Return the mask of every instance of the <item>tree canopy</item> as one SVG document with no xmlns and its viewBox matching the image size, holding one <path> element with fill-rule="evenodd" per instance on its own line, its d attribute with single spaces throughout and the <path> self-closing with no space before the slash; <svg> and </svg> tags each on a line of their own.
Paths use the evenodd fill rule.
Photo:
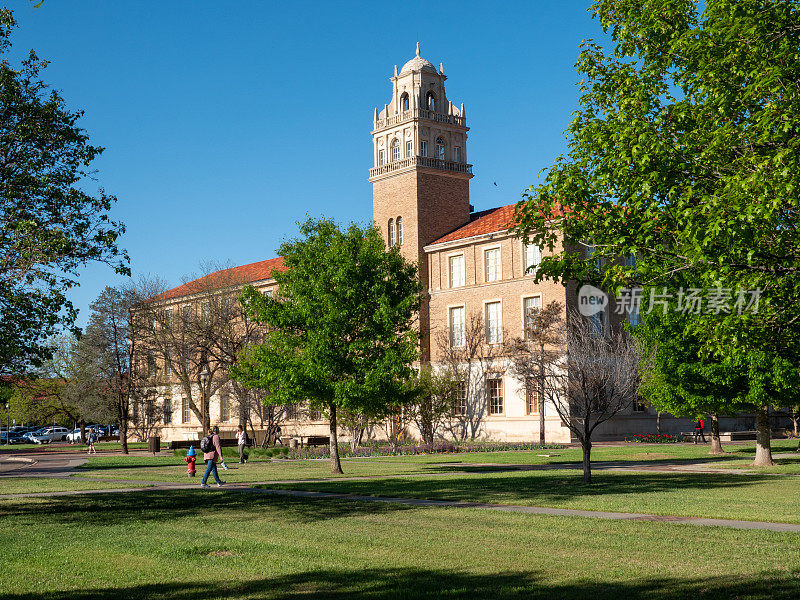
<svg viewBox="0 0 800 600">
<path fill-rule="evenodd" d="M 89 143 L 89 135 L 78 125 L 83 111 L 71 111 L 58 91 L 49 89 L 39 76 L 48 63 L 31 51 L 17 68 L 4 59 L 0 64 L 0 97 L 2 101 L 0 116 L 0 373 L 12 373 L 41 362 L 49 353 L 43 341 L 63 326 L 72 327 L 76 313 L 65 293 L 76 284 L 80 268 L 90 262 L 106 263 L 120 273 L 128 273 L 127 256 L 116 244 L 125 227 L 119 222 L 112 220 L 109 213 L 116 199 L 100 188 L 94 195 L 85 191 L 94 176 L 91 164 L 105 149 Z M 16 24 L 11 11 L 0 8 L 0 54 L 6 54 L 10 46 L 10 35 Z"/>
<path fill-rule="evenodd" d="M 748 367 L 748 376 L 756 382 L 776 366 L 767 358 L 780 355 L 796 366 L 800 344 L 800 226 L 800 84 L 800 6 L 797 1 L 753 0 L 667 0 L 648 6 L 633 0 L 598 0 L 591 9 L 614 44 L 610 51 L 591 41 L 584 42 L 577 64 L 581 94 L 580 105 L 567 130 L 568 152 L 556 160 L 541 185 L 530 188 L 517 209 L 518 233 L 554 250 L 563 239 L 565 249 L 543 259 L 537 276 L 565 280 L 591 281 L 615 292 L 623 286 L 644 285 L 673 297 L 687 278 L 700 291 L 717 290 L 722 299 L 720 311 L 704 308 L 689 321 L 700 343 L 699 352 L 714 359 Z M 749 386 L 748 398 L 762 413 L 770 400 L 766 386 Z M 759 295 L 758 311 L 736 309 L 740 291 Z M 622 263 L 619 257 L 636 257 Z"/>
<path fill-rule="evenodd" d="M 251 386 L 268 390 L 266 401 L 272 404 L 292 404 L 308 400 L 312 406 L 327 412 L 330 422 L 331 470 L 341 472 L 338 456 L 336 425 L 336 409 L 373 417 L 387 413 L 391 407 L 401 404 L 409 392 L 408 380 L 419 351 L 418 334 L 411 326 L 421 302 L 416 267 L 405 262 L 396 247 L 388 250 L 377 228 L 363 228 L 354 224 L 343 230 L 328 219 L 309 219 L 300 226 L 300 238 L 285 242 L 279 249 L 287 269 L 272 271 L 279 288 L 275 297 L 262 295 L 252 287 L 246 287 L 242 301 L 256 320 L 269 326 L 264 343 L 253 347 L 243 355 L 234 370 L 234 376 Z"/>
</svg>

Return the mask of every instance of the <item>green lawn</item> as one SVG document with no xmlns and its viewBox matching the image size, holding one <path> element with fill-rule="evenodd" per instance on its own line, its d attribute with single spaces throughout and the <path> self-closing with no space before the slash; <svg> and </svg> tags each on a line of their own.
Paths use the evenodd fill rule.
<svg viewBox="0 0 800 600">
<path fill-rule="evenodd" d="M 83 479 L 71 478 L 67 479 L 53 478 L 13 477 L 2 477 L 0 481 L 0 495 L 8 494 L 52 492 L 80 490 L 97 490 L 130 487 L 131 485 Z"/>
<path fill-rule="evenodd" d="M 800 592 L 800 535 L 648 522 L 623 522 L 499 513 L 465 509 L 415 508 L 371 503 L 283 498 L 234 492 L 172 490 L 167 491 L 0 501 L 1 596 L 9 600 L 68 598 L 72 600 L 165 599 L 188 600 L 278 598 L 388 599 L 393 598 L 480 598 L 517 599 L 590 598 L 597 600 L 680 598 L 746 598 L 763 600 L 796 597 Z"/>
<path fill-rule="evenodd" d="M 265 487 L 396 497 L 454 500 L 549 507 L 682 516 L 693 516 L 800 523 L 800 479 L 789 477 L 727 475 L 715 474 L 638 472 L 634 473 L 594 472 L 592 485 L 583 485 L 580 471 L 562 469 L 542 471 L 506 471 L 476 467 L 471 474 L 418 478 L 402 477 L 374 480 L 316 482 L 269 485 Z"/>
</svg>

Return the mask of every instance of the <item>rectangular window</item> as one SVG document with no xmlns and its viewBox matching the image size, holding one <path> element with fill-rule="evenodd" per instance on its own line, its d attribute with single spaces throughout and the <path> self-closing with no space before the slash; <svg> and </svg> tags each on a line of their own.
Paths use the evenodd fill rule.
<svg viewBox="0 0 800 600">
<path fill-rule="evenodd" d="M 386 151 L 382 149 L 380 150 L 379 151 L 379 165 L 381 165 L 381 166 L 386 164 L 385 152 Z"/>
<path fill-rule="evenodd" d="M 502 327 L 501 306 L 501 302 L 490 302 L 485 304 L 486 339 L 487 343 L 493 344 L 502 342 Z"/>
<path fill-rule="evenodd" d="M 165 361 L 164 367 L 165 371 L 165 375 L 169 376 L 172 375 L 171 352 L 168 348 L 165 352 Z"/>
<path fill-rule="evenodd" d="M 499 248 L 486 249 L 484 254 L 485 262 L 485 282 L 491 282 L 501 280 L 501 261 L 500 263 L 501 256 Z"/>
<path fill-rule="evenodd" d="M 427 141 L 422 140 L 421 142 L 420 140 L 420 155 L 424 157 L 428 157 L 427 146 Z"/>
<path fill-rule="evenodd" d="M 227 393 L 220 393 L 220 421 L 225 422 L 230 421 L 230 405 L 229 398 Z"/>
<path fill-rule="evenodd" d="M 285 406 L 286 416 L 286 420 L 298 420 L 298 404 L 290 404 Z"/>
<path fill-rule="evenodd" d="M 457 385 L 455 392 L 452 410 L 452 416 L 455 417 L 467 416 L 467 386 L 464 380 Z"/>
<path fill-rule="evenodd" d="M 640 413 L 645 412 L 646 407 L 643 403 L 636 401 L 634 401 L 632 405 L 632 411 L 636 413 Z"/>
<path fill-rule="evenodd" d="M 528 377 L 525 381 L 526 403 L 526 415 L 539 415 L 539 383 L 533 378 Z"/>
<path fill-rule="evenodd" d="M 524 244 L 524 261 L 525 275 L 533 275 L 541 262 L 541 254 L 539 246 L 535 244 Z"/>
<path fill-rule="evenodd" d="M 412 157 L 413 155 L 413 141 L 407 141 L 406 144 L 406 157 Z"/>
<path fill-rule="evenodd" d="M 190 322 L 191 318 L 192 310 L 190 305 L 184 305 L 181 310 L 184 324 L 185 325 L 186 325 Z"/>
<path fill-rule="evenodd" d="M 189 423 L 190 419 L 190 415 L 189 404 L 188 399 L 184 397 L 181 400 L 181 422 L 185 424 L 185 423 Z"/>
<path fill-rule="evenodd" d="M 398 161 L 400 158 L 400 146 L 399 141 L 393 145 L 392 148 L 392 161 Z"/>
<path fill-rule="evenodd" d="M 534 325 L 534 317 L 541 309 L 541 296 L 536 296 L 534 297 L 528 297 L 523 299 L 523 312 L 524 334 L 525 339 L 531 339 Z"/>
<path fill-rule="evenodd" d="M 453 158 L 454 162 L 460 163 L 461 161 L 461 148 L 457 146 L 453 148 Z"/>
<path fill-rule="evenodd" d="M 164 397 L 164 415 L 163 420 L 165 425 L 168 425 L 172 423 L 172 399 L 169 397 Z"/>
<path fill-rule="evenodd" d="M 173 312 L 174 312 L 172 308 L 170 308 L 165 310 L 165 322 L 166 326 L 168 329 L 172 329 L 174 320 L 173 317 Z"/>
<path fill-rule="evenodd" d="M 452 288 L 464 286 L 465 280 L 464 255 L 449 256 L 450 282 L 450 287 Z"/>
<path fill-rule="evenodd" d="M 459 347 L 463 346 L 465 342 L 464 317 L 464 307 L 455 307 L 450 309 L 449 314 L 450 337 L 451 347 Z"/>
<path fill-rule="evenodd" d="M 203 324 L 209 324 L 210 322 L 211 312 L 210 301 L 203 301 L 201 304 L 201 316 Z"/>
<path fill-rule="evenodd" d="M 147 358 L 147 374 L 152 377 L 156 375 L 156 359 L 155 355 L 151 351 Z"/>
<path fill-rule="evenodd" d="M 146 422 L 149 426 L 155 424 L 155 399 L 151 398 L 147 399 L 146 414 Z"/>
<path fill-rule="evenodd" d="M 487 392 L 489 411 L 489 415 L 502 415 L 504 412 L 503 385 L 502 377 L 499 375 L 492 375 L 487 380 Z"/>
<path fill-rule="evenodd" d="M 603 337 L 604 333 L 604 310 L 589 316 L 590 322 L 590 330 L 589 332 L 591 337 L 596 338 Z"/>
</svg>

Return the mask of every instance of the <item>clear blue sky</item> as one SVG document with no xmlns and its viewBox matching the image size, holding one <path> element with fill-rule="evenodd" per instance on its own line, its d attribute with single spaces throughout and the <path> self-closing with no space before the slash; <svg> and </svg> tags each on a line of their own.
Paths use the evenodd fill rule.
<svg viewBox="0 0 800 600">
<path fill-rule="evenodd" d="M 5 0 L 21 24 L 13 37 L 15 58 L 32 48 L 51 62 L 43 79 L 63 92 L 70 108 L 86 110 L 82 124 L 95 143 L 108 148 L 97 163 L 100 185 L 120 199 L 112 213 L 129 227 L 122 244 L 130 254 L 133 273 L 158 274 L 175 286 L 209 260 L 242 264 L 273 257 L 284 236 L 296 233 L 296 223 L 308 214 L 364 223 L 371 219 L 372 201 L 368 172 L 372 159 L 370 132 L 374 108 L 390 100 L 392 70 L 414 56 L 415 41 L 420 40 L 422 56 L 435 64 L 444 63 L 449 100 L 466 105 L 470 133 L 468 151 L 475 173 L 470 194 L 477 211 L 514 202 L 565 147 L 563 132 L 578 101 L 574 63 L 582 39 L 603 37 L 598 23 L 587 14 L 588 0 L 531 0 L 519 2 L 284 2 L 48 0 L 37 10 L 26 0 Z M 94 266 L 81 273 L 81 287 L 70 292 L 84 324 L 90 303 L 105 285 L 120 283 L 107 267 Z"/>
</svg>

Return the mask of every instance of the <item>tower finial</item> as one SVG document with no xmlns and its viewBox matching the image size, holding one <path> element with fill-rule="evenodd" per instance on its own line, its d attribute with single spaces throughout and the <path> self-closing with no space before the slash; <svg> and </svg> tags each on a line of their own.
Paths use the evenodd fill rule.
<svg viewBox="0 0 800 600">
<path fill-rule="evenodd" d="M 416 56 L 420 56 L 420 45 L 419 41 L 417 41 L 416 46 Z"/>
</svg>

